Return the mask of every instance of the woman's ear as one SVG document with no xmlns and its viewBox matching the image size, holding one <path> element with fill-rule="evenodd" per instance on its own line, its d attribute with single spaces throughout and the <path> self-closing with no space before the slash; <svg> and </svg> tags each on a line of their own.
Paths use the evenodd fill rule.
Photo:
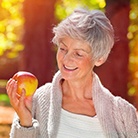
<svg viewBox="0 0 138 138">
<path fill-rule="evenodd" d="M 103 64 L 106 60 L 106 58 L 104 57 L 102 57 L 95 62 L 95 66 L 99 66 Z"/>
</svg>

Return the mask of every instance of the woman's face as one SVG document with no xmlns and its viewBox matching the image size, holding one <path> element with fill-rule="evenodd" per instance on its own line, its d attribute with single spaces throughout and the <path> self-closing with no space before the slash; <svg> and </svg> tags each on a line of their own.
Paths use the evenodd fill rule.
<svg viewBox="0 0 138 138">
<path fill-rule="evenodd" d="M 62 77 L 66 80 L 74 80 L 83 79 L 87 77 L 91 77 L 88 75 L 91 75 L 94 64 L 92 62 L 92 58 L 91 49 L 87 43 L 84 43 L 78 40 L 73 39 L 69 37 L 64 37 L 60 42 L 58 47 L 57 56 L 57 61 L 60 72 L 61 70 Z"/>
</svg>

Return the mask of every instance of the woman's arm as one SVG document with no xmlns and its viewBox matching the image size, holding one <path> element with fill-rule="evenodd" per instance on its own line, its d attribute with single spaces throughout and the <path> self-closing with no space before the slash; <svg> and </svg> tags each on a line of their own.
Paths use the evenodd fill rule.
<svg viewBox="0 0 138 138">
<path fill-rule="evenodd" d="M 131 104 L 129 103 L 125 100 L 121 98 L 118 100 L 118 107 L 119 105 L 121 115 L 124 123 L 125 129 L 126 134 L 127 138 L 138 138 L 138 120 L 136 112 L 136 108 Z"/>
<path fill-rule="evenodd" d="M 13 121 L 10 134 L 10 138 L 35 138 L 44 137 L 46 138 L 47 132 L 47 122 L 46 122 L 48 115 L 49 106 L 50 94 L 50 90 L 51 86 L 50 83 L 48 83 L 38 88 L 33 96 L 32 103 L 31 116 L 32 116 L 31 120 L 32 126 L 26 127 L 28 126 L 22 126 L 20 123 L 20 119 L 16 112 L 14 119 L 13 120 Z M 45 135 L 43 137 L 40 133 L 41 128 L 42 129 L 45 131 Z"/>
<path fill-rule="evenodd" d="M 19 118 L 17 114 L 15 114 L 12 125 L 10 134 L 10 138 L 39 138 L 39 122 L 37 120 L 33 119 L 32 120 L 32 126 L 30 127 L 25 127 L 20 125 L 20 123 Z"/>
</svg>

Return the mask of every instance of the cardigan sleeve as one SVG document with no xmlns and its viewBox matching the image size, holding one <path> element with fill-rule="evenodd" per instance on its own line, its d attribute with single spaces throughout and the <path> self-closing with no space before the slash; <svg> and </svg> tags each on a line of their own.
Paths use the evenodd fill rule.
<svg viewBox="0 0 138 138">
<path fill-rule="evenodd" d="M 39 107 L 41 103 L 40 101 L 44 101 L 42 99 L 44 96 L 45 93 L 47 96 L 47 100 L 49 101 L 47 89 L 48 89 L 50 85 L 48 84 L 50 83 L 48 83 L 44 85 L 39 88 L 38 88 L 33 97 L 33 101 L 32 114 L 33 118 L 32 119 L 32 125 L 33 123 L 32 127 L 26 128 L 28 127 L 22 127 L 19 122 L 19 118 L 17 114 L 15 114 L 11 128 L 10 134 L 10 138 L 39 138 L 41 134 L 40 133 L 40 119 L 38 119 L 39 117 L 40 112 L 39 111 L 40 111 Z M 37 110 L 38 108 L 38 111 Z"/>
<path fill-rule="evenodd" d="M 133 105 L 129 103 L 125 100 L 121 98 L 118 98 L 118 104 L 119 110 L 121 114 L 123 123 L 124 123 L 125 130 L 126 134 L 126 138 L 138 138 L 138 119 L 136 113 L 136 109 Z"/>
<path fill-rule="evenodd" d="M 18 116 L 15 114 L 15 115 L 11 129 L 10 138 L 39 138 L 39 122 L 37 120 L 33 119 L 32 120 L 33 126 L 28 128 L 27 127 L 23 127 L 20 125 Z"/>
</svg>

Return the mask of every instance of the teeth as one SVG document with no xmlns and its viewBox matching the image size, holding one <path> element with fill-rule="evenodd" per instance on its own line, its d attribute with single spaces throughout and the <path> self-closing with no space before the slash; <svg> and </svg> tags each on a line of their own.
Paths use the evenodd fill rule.
<svg viewBox="0 0 138 138">
<path fill-rule="evenodd" d="M 77 68 L 71 67 L 69 67 L 65 65 L 65 68 L 69 70 L 75 70 Z"/>
</svg>

